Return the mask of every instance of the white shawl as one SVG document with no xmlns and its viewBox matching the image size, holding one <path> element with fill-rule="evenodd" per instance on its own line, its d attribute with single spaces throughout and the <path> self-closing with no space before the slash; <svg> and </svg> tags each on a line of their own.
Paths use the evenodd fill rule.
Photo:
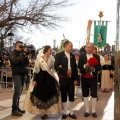
<svg viewBox="0 0 120 120">
<path fill-rule="evenodd" d="M 47 63 L 43 58 L 44 53 L 43 55 L 43 50 L 44 49 L 40 50 L 39 55 L 38 53 L 36 60 L 35 61 L 34 70 L 33 68 L 33 73 L 36 72 L 34 73 L 39 73 L 40 71 L 40 67 L 43 71 L 47 71 L 52 77 L 54 77 L 57 82 L 59 82 L 59 78 L 56 71 L 55 72 L 54 65 L 54 59 L 52 55 L 50 56 L 49 57 Z M 31 93 L 33 90 L 32 79 L 30 84 L 29 88 L 30 86 L 30 88 Z"/>
<path fill-rule="evenodd" d="M 58 81 L 59 81 L 58 76 L 55 70 L 54 69 L 54 58 L 51 56 L 50 55 L 47 62 L 43 61 L 45 60 L 41 57 L 43 56 L 38 56 L 35 62 L 35 66 L 34 67 L 33 72 L 38 73 L 39 73 L 40 69 L 40 68 L 44 71 L 46 71 L 53 77 Z"/>
<path fill-rule="evenodd" d="M 37 56 L 35 63 L 35 65 L 33 71 L 33 72 L 38 73 L 39 73 L 40 69 L 40 68 L 45 71 L 46 71 L 53 77 L 58 81 L 59 81 L 59 77 L 58 77 L 57 73 L 54 68 L 54 61 L 55 61 L 53 56 L 51 54 L 49 57 L 47 63 L 43 58 L 44 53 L 43 55 L 44 48 L 40 50 L 38 55 Z"/>
</svg>

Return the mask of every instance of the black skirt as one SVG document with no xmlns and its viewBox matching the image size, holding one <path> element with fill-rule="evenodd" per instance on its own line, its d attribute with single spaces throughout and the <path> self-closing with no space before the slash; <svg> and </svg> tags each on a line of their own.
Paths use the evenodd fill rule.
<svg viewBox="0 0 120 120">
<path fill-rule="evenodd" d="M 60 88 L 58 82 L 46 71 L 42 71 L 42 69 L 40 69 L 40 71 L 37 75 L 36 80 L 37 84 L 35 88 L 34 86 L 33 92 L 31 94 L 31 99 L 30 97 L 32 104 L 33 102 L 33 105 L 40 109 L 45 109 L 45 110 L 49 108 L 54 104 L 57 104 L 59 99 L 60 93 Z"/>
</svg>

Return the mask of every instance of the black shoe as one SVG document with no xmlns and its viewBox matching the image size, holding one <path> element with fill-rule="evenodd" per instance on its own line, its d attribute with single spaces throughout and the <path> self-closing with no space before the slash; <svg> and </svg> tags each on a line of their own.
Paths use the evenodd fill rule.
<svg viewBox="0 0 120 120">
<path fill-rule="evenodd" d="M 71 115 L 70 113 L 69 116 L 70 117 L 73 119 L 77 119 L 76 115 L 74 114 Z"/>
<path fill-rule="evenodd" d="M 93 115 L 92 116 L 95 118 L 97 118 L 97 113 L 95 112 L 91 114 Z"/>
<path fill-rule="evenodd" d="M 85 112 L 84 115 L 84 117 L 88 117 L 90 114 L 91 113 Z"/>
<path fill-rule="evenodd" d="M 41 119 L 45 119 L 45 116 L 41 116 Z"/>
<path fill-rule="evenodd" d="M 20 110 L 22 109 L 18 108 L 18 112 L 22 113 L 23 115 L 25 112 L 25 110 Z"/>
<path fill-rule="evenodd" d="M 22 116 L 24 114 L 19 113 L 21 112 L 16 111 L 12 111 L 12 114 L 10 115 L 15 116 Z"/>
<path fill-rule="evenodd" d="M 64 113 L 62 116 L 62 119 L 66 119 L 67 117 L 66 113 L 65 115 Z"/>
<path fill-rule="evenodd" d="M 46 119 L 47 117 L 47 115 L 43 115 L 45 116 L 41 116 L 41 119 Z"/>
</svg>

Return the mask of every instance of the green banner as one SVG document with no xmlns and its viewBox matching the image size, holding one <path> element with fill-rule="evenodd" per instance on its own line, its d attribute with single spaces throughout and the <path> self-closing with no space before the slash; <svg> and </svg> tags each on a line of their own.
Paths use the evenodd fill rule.
<svg viewBox="0 0 120 120">
<path fill-rule="evenodd" d="M 59 48 L 58 53 L 63 51 L 64 47 L 64 45 L 65 39 L 61 40 L 61 42 Z"/>
<path fill-rule="evenodd" d="M 102 21 L 102 25 L 100 25 L 100 21 L 98 21 L 98 25 L 96 25 L 96 21 L 94 21 L 94 45 L 98 47 L 99 48 L 100 48 L 106 45 L 107 29 L 107 21 Z M 105 24 L 105 25 L 104 26 L 104 24 Z"/>
</svg>

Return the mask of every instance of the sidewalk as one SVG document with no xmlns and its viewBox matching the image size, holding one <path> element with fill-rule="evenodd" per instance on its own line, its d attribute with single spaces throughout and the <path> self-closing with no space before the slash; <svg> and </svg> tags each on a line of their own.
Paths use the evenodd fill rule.
<svg viewBox="0 0 120 120">
<path fill-rule="evenodd" d="M 74 104 L 75 108 L 74 106 L 74 113 L 77 115 L 78 119 L 76 120 L 114 120 L 114 92 L 106 93 L 105 93 L 98 91 L 98 98 L 99 100 L 97 101 L 97 105 L 96 109 L 98 116 L 97 118 L 94 118 L 91 116 L 87 118 L 86 118 L 83 116 L 85 111 L 84 104 L 83 100 L 82 102 L 81 94 L 81 90 L 79 89 L 78 97 L 75 101 Z M 26 112 L 22 117 L 12 117 L 11 114 L 11 107 L 13 91 L 9 92 L 6 92 L 0 93 L 0 120 L 39 120 L 41 119 L 40 115 L 34 115 Z M 23 103 L 24 101 L 26 90 L 24 90 L 20 100 L 20 107 L 22 108 Z M 61 120 L 61 118 L 62 114 L 59 114 L 61 115 L 55 117 L 55 116 L 51 117 L 50 116 L 48 120 Z M 68 117 L 66 120 L 72 120 L 72 119 Z M 91 100 L 90 101 L 91 103 Z"/>
</svg>

